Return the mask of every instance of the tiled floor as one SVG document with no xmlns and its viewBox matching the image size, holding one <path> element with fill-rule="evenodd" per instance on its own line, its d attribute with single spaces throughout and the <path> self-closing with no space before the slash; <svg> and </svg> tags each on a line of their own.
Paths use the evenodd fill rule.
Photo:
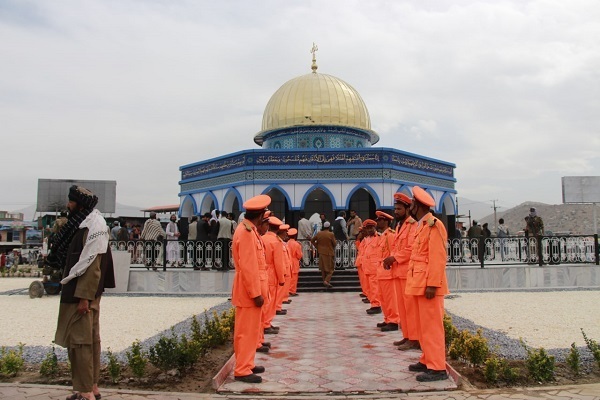
<svg viewBox="0 0 600 400">
<path fill-rule="evenodd" d="M 367 304 L 363 303 L 357 293 L 306 293 L 292 298 L 292 303 L 285 306 L 289 314 L 275 317 L 274 325 L 281 327 L 280 333 L 276 335 L 266 335 L 266 340 L 273 344 L 269 354 L 257 353 L 256 364 L 266 367 L 262 384 L 250 384 L 234 381 L 232 372 L 219 389 L 219 393 L 332 393 L 341 393 L 385 391 L 437 391 L 457 389 L 455 383 L 451 380 L 428 383 L 417 382 L 415 378 L 418 373 L 408 372 L 408 365 L 418 361 L 420 351 L 398 351 L 391 343 L 402 338 L 400 332 L 381 332 L 375 325 L 383 320 L 381 313 L 373 316 L 366 314 Z"/>
</svg>

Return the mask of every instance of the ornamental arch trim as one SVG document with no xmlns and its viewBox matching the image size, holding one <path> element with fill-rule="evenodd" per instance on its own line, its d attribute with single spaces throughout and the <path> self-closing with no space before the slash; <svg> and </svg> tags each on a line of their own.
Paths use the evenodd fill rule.
<svg viewBox="0 0 600 400">
<path fill-rule="evenodd" d="M 178 218 L 186 217 L 190 217 L 196 215 L 197 215 L 197 205 L 193 197 L 188 194 L 183 199 L 180 206 L 178 213 Z"/>
<path fill-rule="evenodd" d="M 352 197 L 357 191 L 361 189 L 365 189 L 371 196 L 375 202 L 375 206 L 378 210 L 381 206 L 381 202 L 377 193 L 374 189 L 369 186 L 365 184 L 359 184 L 356 186 L 349 192 L 345 202 L 345 209 L 348 210 L 350 209 L 350 202 L 352 198 Z"/>
<path fill-rule="evenodd" d="M 203 214 L 207 212 L 211 212 L 210 205 L 212 201 L 214 204 L 214 209 L 219 209 L 219 204 L 215 195 L 211 192 L 206 192 L 206 193 L 201 203 L 201 211 L 200 209 L 201 214 Z"/>
<path fill-rule="evenodd" d="M 291 208 L 293 204 L 289 195 L 283 188 L 276 184 L 272 184 L 263 190 L 261 194 L 268 194 L 271 190 L 275 189 L 281 193 L 285 198 L 289 207 Z"/>
<path fill-rule="evenodd" d="M 442 213 L 444 207 L 444 205 L 446 209 L 446 213 L 449 215 L 455 215 L 457 214 L 456 205 L 454 200 L 449 192 L 444 192 L 440 200 L 438 213 Z"/>
<path fill-rule="evenodd" d="M 237 198 L 240 208 L 242 207 L 243 201 L 242 197 L 240 193 L 236 188 L 232 187 L 231 187 L 226 193 L 223 199 L 222 209 L 231 213 L 235 198 Z"/>
<path fill-rule="evenodd" d="M 301 203 L 301 209 L 307 208 L 306 207 L 306 202 L 308 198 L 309 195 L 314 191 L 318 189 L 321 189 L 329 198 L 333 207 L 333 210 L 338 210 L 338 207 L 335 200 L 335 197 L 331 191 L 325 186 L 321 184 L 316 184 L 312 186 L 304 193 Z"/>
</svg>

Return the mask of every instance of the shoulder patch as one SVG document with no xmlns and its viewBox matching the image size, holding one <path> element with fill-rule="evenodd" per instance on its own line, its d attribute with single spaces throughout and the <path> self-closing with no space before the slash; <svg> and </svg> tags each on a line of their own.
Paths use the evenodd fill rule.
<svg viewBox="0 0 600 400">
<path fill-rule="evenodd" d="M 242 221 L 242 223 L 246 229 L 248 231 L 252 231 L 252 227 L 248 225 L 245 221 Z"/>
<path fill-rule="evenodd" d="M 416 223 L 416 220 L 414 219 L 415 218 L 409 217 L 407 221 L 408 223 L 412 223 L 410 224 Z"/>
<path fill-rule="evenodd" d="M 434 218 L 430 218 L 429 220 L 428 218 L 427 224 L 428 222 L 428 226 L 433 227 L 437 221 L 438 220 Z"/>
</svg>

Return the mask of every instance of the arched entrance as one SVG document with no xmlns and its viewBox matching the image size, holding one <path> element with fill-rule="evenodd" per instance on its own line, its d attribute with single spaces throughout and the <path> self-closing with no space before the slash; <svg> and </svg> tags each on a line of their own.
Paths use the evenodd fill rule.
<svg viewBox="0 0 600 400">
<path fill-rule="evenodd" d="M 324 213 L 327 220 L 333 222 L 336 216 L 334 212 L 332 199 L 326 191 L 320 188 L 317 188 L 307 194 L 305 199 L 304 206 L 304 211 L 308 220 L 315 213 Z"/>
<path fill-rule="evenodd" d="M 180 208 L 179 217 L 182 218 L 191 218 L 195 213 L 194 208 L 195 210 L 195 206 L 193 198 L 190 196 L 186 196 L 184 199 L 182 204 Z"/>
<path fill-rule="evenodd" d="M 355 210 L 357 214 L 363 221 L 368 218 L 374 218 L 377 205 L 373 197 L 367 188 L 362 187 L 354 191 L 350 198 L 349 203 L 349 210 Z"/>
<path fill-rule="evenodd" d="M 441 219 L 444 223 L 446 227 L 448 234 L 448 238 L 453 238 L 457 236 L 456 228 L 455 227 L 456 223 L 455 206 L 453 199 L 450 195 L 446 193 L 443 197 L 441 208 Z"/>
<path fill-rule="evenodd" d="M 209 213 L 214 209 L 216 208 L 216 200 L 215 196 L 211 193 L 209 191 L 204 197 L 202 201 L 200 211 L 200 215 L 201 215 L 208 212 Z"/>
<path fill-rule="evenodd" d="M 272 200 L 268 208 L 273 212 L 276 217 L 286 221 L 288 223 L 292 220 L 292 216 L 289 209 L 289 204 L 286 197 L 280 189 L 274 187 L 264 193 L 270 196 Z"/>
<path fill-rule="evenodd" d="M 236 222 L 240 214 L 240 197 L 239 193 L 234 189 L 229 190 L 223 200 L 222 211 L 230 213 L 234 213 Z"/>
</svg>

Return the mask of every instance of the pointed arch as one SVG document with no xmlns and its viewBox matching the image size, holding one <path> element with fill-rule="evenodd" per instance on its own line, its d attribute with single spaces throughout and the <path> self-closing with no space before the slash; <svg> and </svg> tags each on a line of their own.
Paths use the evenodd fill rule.
<svg viewBox="0 0 600 400">
<path fill-rule="evenodd" d="M 406 184 L 401 185 L 396 192 L 405 194 L 412 198 L 412 187 Z"/>
<path fill-rule="evenodd" d="M 445 212 L 449 215 L 455 215 L 457 214 L 456 205 L 451 193 L 445 191 L 440 200 L 439 208 L 436 212 L 442 213 L 445 207 Z"/>
<path fill-rule="evenodd" d="M 350 191 L 347 197 L 345 204 L 345 209 L 350 209 L 350 204 L 351 200 L 355 193 L 361 189 L 362 189 L 366 190 L 373 199 L 375 203 L 375 208 L 377 209 L 381 206 L 381 202 L 376 192 L 369 186 L 365 184 L 358 184 Z"/>
<path fill-rule="evenodd" d="M 233 206 L 236 198 L 239 206 L 243 205 L 242 197 L 238 190 L 233 187 L 231 187 L 226 193 L 223 199 L 222 209 L 227 211 L 229 212 L 233 212 L 237 210 L 233 210 Z"/>
<path fill-rule="evenodd" d="M 290 207 L 292 203 L 289 194 L 277 184 L 272 184 L 269 186 L 264 190 L 263 190 L 261 194 L 267 194 L 272 190 L 276 190 L 280 192 L 285 198 Z"/>
<path fill-rule="evenodd" d="M 337 205 L 335 203 L 335 197 L 327 187 L 321 184 L 315 184 L 306 191 L 302 199 L 301 203 L 301 207 L 302 209 L 306 208 L 306 202 L 308 198 L 309 195 L 314 191 L 318 189 L 321 189 L 329 198 L 334 209 L 337 209 Z"/>
<path fill-rule="evenodd" d="M 194 199 L 191 195 L 190 196 L 189 194 L 184 197 L 182 201 L 178 212 L 178 216 L 179 218 L 184 217 L 190 217 L 198 214 L 197 211 L 197 205 Z"/>
<path fill-rule="evenodd" d="M 210 192 L 206 192 L 204 197 L 201 203 L 200 213 L 203 214 L 212 211 L 212 209 L 219 209 L 219 205 L 216 197 L 213 193 L 209 191 Z M 213 207 L 210 207 L 212 203 Z"/>
</svg>

